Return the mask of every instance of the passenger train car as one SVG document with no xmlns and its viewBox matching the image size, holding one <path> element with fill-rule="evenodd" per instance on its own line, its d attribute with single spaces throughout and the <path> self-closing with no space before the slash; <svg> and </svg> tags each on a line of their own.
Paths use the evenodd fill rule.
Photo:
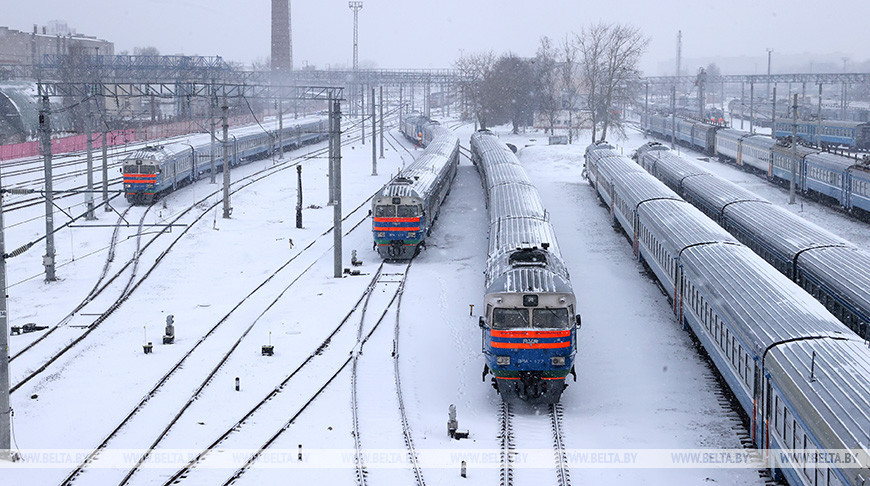
<svg viewBox="0 0 870 486">
<path fill-rule="evenodd" d="M 429 234 L 440 210 L 441 205 L 449 192 L 457 171 L 459 156 L 459 140 L 452 132 L 436 122 L 421 118 L 415 123 L 405 123 L 402 127 L 403 133 L 411 140 L 424 143 L 426 148 L 422 155 L 406 168 L 373 197 L 372 204 L 374 246 L 383 258 L 394 260 L 413 258 L 425 244 L 425 239 Z M 419 140 L 415 138 L 419 134 Z"/>
<path fill-rule="evenodd" d="M 124 159 L 121 170 L 124 181 L 124 188 L 127 201 L 134 204 L 147 204 L 183 185 L 193 182 L 211 171 L 211 158 L 212 142 L 209 134 L 200 134 L 189 138 L 184 142 L 175 142 L 163 145 L 149 146 L 135 152 Z M 267 133 L 259 126 L 231 130 L 228 150 L 231 168 L 255 158 L 263 156 L 278 148 L 278 135 L 274 132 Z M 297 120 L 283 127 L 281 139 L 285 148 L 294 149 L 306 144 L 318 142 L 326 138 L 326 120 L 320 116 L 304 120 Z M 223 147 L 221 142 L 215 141 L 214 145 L 215 171 L 221 171 L 223 166 Z"/>
<path fill-rule="evenodd" d="M 586 176 L 610 209 L 615 222 L 628 234 L 638 258 L 647 264 L 668 294 L 679 322 L 695 334 L 749 418 L 753 443 L 763 451 L 766 465 L 776 477 L 787 479 L 790 485 L 860 485 L 870 478 L 870 439 L 866 433 L 870 425 L 870 348 L 817 302 L 693 206 L 679 198 L 674 191 L 605 144 L 595 144 L 586 149 Z M 856 462 L 846 461 L 842 451 L 855 452 Z"/>
<path fill-rule="evenodd" d="M 480 174 L 486 197 L 489 219 L 489 244 L 485 281 L 485 315 L 480 318 L 485 363 L 483 378 L 491 373 L 493 385 L 505 401 L 521 400 L 530 403 L 556 403 L 565 389 L 567 374 L 574 374 L 574 363 L 580 319 L 568 271 L 562 259 L 556 237 L 538 193 L 512 151 L 489 130 L 480 130 L 471 137 L 472 160 Z"/>
<path fill-rule="evenodd" d="M 865 219 L 870 219 L 870 155 L 858 160 L 798 145 L 795 155 L 788 141 L 777 141 L 766 136 L 685 120 L 677 117 L 674 135 L 676 141 L 709 154 L 733 161 L 738 165 L 763 174 L 770 180 L 785 185 L 791 184 L 792 164 L 796 167 L 796 187 L 802 193 L 827 202 L 835 203 Z M 674 117 L 652 114 L 642 118 L 642 126 L 645 131 L 668 140 L 672 137 L 671 125 Z"/>
<path fill-rule="evenodd" d="M 823 120 L 819 123 L 818 121 L 797 121 L 796 134 L 799 139 L 818 146 L 845 147 L 856 149 L 870 150 L 870 122 Z M 793 120 L 784 119 L 776 121 L 776 138 L 784 138 L 792 136 L 795 126 Z"/>
<path fill-rule="evenodd" d="M 720 225 L 782 273 L 820 301 L 836 317 L 862 337 L 870 340 L 870 253 L 784 209 L 730 182 L 711 174 L 657 142 L 651 142 L 637 149 L 635 158 L 638 164 Z"/>
</svg>

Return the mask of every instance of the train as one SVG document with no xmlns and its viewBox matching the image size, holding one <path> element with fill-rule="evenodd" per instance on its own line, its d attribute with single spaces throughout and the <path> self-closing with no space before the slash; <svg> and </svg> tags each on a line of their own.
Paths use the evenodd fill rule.
<svg viewBox="0 0 870 486">
<path fill-rule="evenodd" d="M 505 402 L 523 402 L 531 404 L 557 404 L 566 386 L 569 373 L 576 379 L 574 363 L 581 320 L 569 274 L 560 252 L 555 233 L 537 190 L 512 151 L 489 130 L 480 130 L 471 136 L 471 160 L 479 172 L 484 190 L 489 221 L 489 244 L 485 275 L 484 314 L 479 320 L 484 358 L 483 381 L 490 374 L 493 386 Z"/>
<path fill-rule="evenodd" d="M 374 196 L 372 202 L 372 216 L 373 246 L 383 258 L 390 260 L 405 260 L 414 258 L 425 245 L 425 240 L 439 214 L 441 205 L 449 193 L 456 174 L 459 160 L 459 140 L 452 131 L 424 117 L 410 117 L 404 121 L 401 130 L 406 137 L 425 146 L 424 152 L 411 164 L 406 167 Z"/>
<path fill-rule="evenodd" d="M 715 126 L 679 118 L 674 123 L 673 116 L 652 115 L 642 117 L 642 129 L 669 141 L 673 129 L 676 141 L 703 152 L 735 163 L 740 166 L 762 174 L 771 181 L 783 185 L 789 185 L 792 177 L 792 164 L 795 164 L 795 177 L 796 189 L 806 195 L 825 202 L 837 205 L 862 219 L 870 219 L 870 155 L 858 160 L 800 145 L 792 146 L 791 142 L 774 140 L 768 136 Z"/>
<path fill-rule="evenodd" d="M 786 276 L 822 303 L 837 318 L 861 337 L 870 340 L 870 253 L 784 209 L 730 182 L 711 174 L 657 142 L 650 142 L 640 147 L 633 157 L 640 166 L 699 209 Z"/>
<path fill-rule="evenodd" d="M 796 136 L 803 141 L 822 147 L 847 147 L 851 149 L 870 150 L 870 122 L 824 120 L 820 121 L 799 121 L 795 124 L 792 120 L 780 119 L 775 122 L 775 133 L 777 138 L 791 137 L 796 131 Z"/>
<path fill-rule="evenodd" d="M 128 155 L 122 162 L 123 185 L 127 201 L 132 204 L 148 204 L 184 185 L 191 183 L 211 172 L 211 157 L 212 143 L 210 134 L 198 134 L 182 142 L 174 142 L 161 145 L 149 145 Z M 279 148 L 279 136 L 276 125 L 270 133 L 259 125 L 232 130 L 228 147 L 231 168 L 266 155 Z M 283 127 L 280 137 L 285 148 L 294 149 L 306 144 L 314 143 L 327 139 L 327 120 L 323 117 L 312 117 L 304 120 L 295 120 Z M 223 170 L 223 143 L 214 141 L 214 164 L 216 172 Z"/>
<path fill-rule="evenodd" d="M 624 230 L 638 259 L 648 266 L 667 294 L 678 322 L 696 336 L 749 420 L 751 439 L 774 478 L 787 480 L 790 485 L 862 485 L 870 478 L 870 447 L 866 434 L 870 427 L 870 351 L 864 342 L 809 295 L 670 188 L 604 142 L 587 147 L 585 175 L 609 210 L 615 226 Z M 845 450 L 854 454 L 844 459 Z"/>
</svg>

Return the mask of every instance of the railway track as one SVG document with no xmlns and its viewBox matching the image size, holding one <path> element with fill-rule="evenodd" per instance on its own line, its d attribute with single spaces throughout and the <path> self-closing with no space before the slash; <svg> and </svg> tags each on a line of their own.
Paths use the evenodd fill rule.
<svg viewBox="0 0 870 486">
<path fill-rule="evenodd" d="M 28 371 L 21 380 L 9 389 L 12 394 L 28 382 L 45 372 L 49 367 L 75 347 L 102 324 L 105 320 L 119 308 L 161 263 L 163 259 L 196 223 L 200 222 L 211 210 L 222 204 L 222 200 L 212 203 L 207 203 L 211 198 L 217 195 L 222 191 L 217 190 L 197 201 L 176 215 L 167 226 L 156 232 L 150 240 L 143 246 L 137 242 L 137 254 L 125 266 L 116 273 L 116 278 L 130 266 L 134 266 L 133 275 L 122 293 L 95 319 L 89 324 L 83 326 L 85 330 L 70 342 L 49 356 L 43 363 Z M 178 224 L 186 215 L 205 204 L 209 206 L 192 220 L 154 261 L 146 271 L 141 279 L 134 281 L 138 266 L 139 256 L 162 236 L 168 232 L 172 224 Z M 312 151 L 305 155 L 258 171 L 234 182 L 235 187 L 231 188 L 230 194 L 234 194 L 263 179 L 290 169 L 303 162 L 317 157 L 327 152 L 329 147 L 326 147 Z M 349 143 L 359 139 L 359 137 L 350 136 L 342 143 Z M 137 238 L 141 238 L 142 233 L 140 227 Z M 22 355 L 23 351 L 16 354 L 17 358 Z M 28 350 L 33 350 L 34 346 L 28 346 Z"/>
<path fill-rule="evenodd" d="M 246 444 L 254 436 L 266 438 L 253 454 L 224 481 L 218 484 L 230 484 L 245 474 L 265 450 L 278 440 L 281 436 L 335 379 L 349 367 L 355 355 L 383 322 L 403 285 L 404 277 L 393 293 L 377 291 L 386 289 L 384 279 L 394 279 L 396 274 L 388 275 L 383 272 L 385 263 L 381 263 L 365 290 L 345 316 L 317 348 L 269 393 L 215 440 L 206 447 L 184 467 L 166 480 L 165 485 L 175 484 L 189 479 L 197 483 L 205 479 L 193 475 L 209 475 L 211 469 L 201 466 L 205 461 L 218 459 L 226 451 L 234 449 L 234 441 Z M 255 417 L 288 416 L 290 418 L 276 429 L 274 422 L 267 420 L 256 421 Z M 366 315 L 372 313 L 379 316 L 366 333 L 363 325 Z M 354 329 L 346 325 L 358 311 L 360 316 L 360 325 Z M 292 382 L 294 393 L 284 393 Z M 238 433 L 244 429 L 245 433 L 243 437 Z M 211 480 L 205 480 L 211 484 L 217 484 Z"/>
<path fill-rule="evenodd" d="M 502 402 L 498 411 L 499 419 L 500 468 L 499 479 L 501 486 L 514 486 L 514 458 L 516 454 L 516 444 L 514 434 L 514 420 L 515 416 L 512 405 L 506 402 Z M 548 405 L 548 416 L 553 438 L 553 450 L 555 465 L 555 478 L 557 486 L 570 486 L 571 482 L 569 464 L 568 466 L 563 430 L 563 410 L 561 404 Z"/>
</svg>

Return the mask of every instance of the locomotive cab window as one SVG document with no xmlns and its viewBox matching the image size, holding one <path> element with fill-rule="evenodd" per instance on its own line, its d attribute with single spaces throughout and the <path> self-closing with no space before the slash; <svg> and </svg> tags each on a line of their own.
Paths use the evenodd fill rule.
<svg viewBox="0 0 870 486">
<path fill-rule="evenodd" d="M 568 310 L 565 308 L 558 308 L 554 309 L 546 308 L 537 308 L 533 310 L 533 327 L 537 328 L 556 329 L 564 329 L 569 327 L 569 319 Z"/>
<path fill-rule="evenodd" d="M 378 217 L 396 217 L 396 207 L 391 205 L 376 205 L 375 216 Z"/>
<path fill-rule="evenodd" d="M 530 327 L 529 322 L 529 313 L 528 309 L 520 308 L 495 308 L 493 312 L 493 322 L 492 329 L 499 329 L 526 328 Z"/>
<path fill-rule="evenodd" d="M 420 215 L 420 211 L 419 206 L 415 205 L 398 205 L 398 210 L 397 217 L 416 217 Z"/>
</svg>

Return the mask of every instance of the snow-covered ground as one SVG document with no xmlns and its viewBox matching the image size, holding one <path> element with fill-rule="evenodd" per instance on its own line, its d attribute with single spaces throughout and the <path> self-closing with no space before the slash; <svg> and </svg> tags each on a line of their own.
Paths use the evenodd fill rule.
<svg viewBox="0 0 870 486">
<path fill-rule="evenodd" d="M 399 346 L 394 343 L 395 307 L 386 308 L 394 288 L 388 281 L 374 291 L 364 320 L 359 309 L 351 312 L 381 262 L 372 247 L 366 206 L 350 214 L 409 159 L 410 144 L 390 138 L 385 158 L 379 161 L 379 176 L 371 177 L 371 148 L 355 142 L 343 148 L 343 207 L 346 215 L 343 263 L 349 267 L 352 249 L 362 261 L 361 275 L 335 279 L 332 275 L 332 207 L 326 206 L 326 161 L 320 157 L 304 161 L 304 229 L 295 229 L 296 169 L 278 172 L 234 194 L 232 219 L 221 219 L 218 194 L 179 221 L 192 226 L 128 300 L 83 341 L 12 395 L 16 444 L 28 460 L 0 468 L 1 484 L 59 484 L 79 462 L 118 426 L 189 349 L 196 349 L 109 445 L 109 449 L 75 482 L 79 484 L 117 484 L 171 422 L 172 426 L 130 484 L 161 484 L 224 433 L 232 431 L 220 447 L 230 452 L 198 465 L 180 484 L 223 484 L 250 455 L 283 427 L 333 374 L 335 380 L 277 437 L 256 467 L 242 475 L 237 484 L 349 484 L 355 478 L 350 366 L 338 371 L 352 352 L 359 351 L 358 326 L 369 332 L 383 312 L 389 311 L 358 356 L 359 439 L 370 484 L 414 483 L 399 419 L 392 353 L 398 352 L 403 396 L 412 436 L 427 484 L 458 484 L 460 460 L 468 461 L 468 485 L 498 482 L 498 395 L 482 380 L 481 337 L 477 322 L 482 306 L 487 219 L 479 175 L 465 158 L 424 252 L 411 264 L 402 299 Z M 635 259 L 625 238 L 610 227 L 609 215 L 580 176 L 584 144 L 546 147 L 544 134 L 503 135 L 503 139 L 524 148 L 518 154 L 549 210 L 576 292 L 583 320 L 576 368 L 579 377 L 563 394 L 566 447 L 579 451 L 682 449 L 740 449 L 740 432 L 708 365 L 675 321 L 666 298 Z M 10 310 L 11 324 L 59 322 L 88 292 L 102 271 L 111 230 L 77 229 L 58 238 L 60 281 L 49 284 L 31 276 L 40 272 L 39 245 L 25 258 L 10 260 Z M 567 457 L 575 484 L 760 484 L 755 469 L 731 468 L 640 469 L 620 464 L 593 464 L 579 454 Z M 553 482 L 552 436 L 543 410 L 516 411 L 517 450 L 547 455 L 547 461 L 517 462 L 515 485 Z M 144 216 L 145 223 L 161 223 L 218 188 L 205 180 L 175 192 Z M 123 230 L 112 272 L 131 256 L 137 240 L 132 235 L 144 209 L 135 207 L 127 217 L 135 227 Z M 176 227 L 141 255 L 139 279 L 184 228 Z M 448 405 L 456 404 L 460 428 L 470 431 L 469 440 L 455 441 L 445 435 Z M 174 314 L 177 339 L 172 346 L 160 343 L 166 316 Z M 233 181 L 274 165 L 267 159 L 233 170 Z M 13 385 L 26 375 L 25 355 L 11 363 Z M 11 336 L 10 353 L 18 353 L 35 335 Z M 36 227 L 6 236 L 21 242 L 40 234 Z M 271 393 L 275 396 L 241 424 L 243 416 Z M 618 143 L 630 151 L 644 141 L 639 136 Z M 467 124 L 456 130 L 465 146 L 473 128 Z M 271 339 L 276 355 L 263 357 L 259 350 Z M 94 302 L 87 313 L 101 313 L 108 302 Z M 347 314 L 351 316 L 326 345 L 322 345 Z M 154 342 L 154 353 L 145 355 L 141 347 L 146 340 Z M 226 357 L 226 361 L 199 392 L 205 378 Z M 117 218 L 100 213 L 102 224 L 113 224 Z M 323 145 L 286 154 L 295 158 Z M 401 273 L 401 266 L 386 265 L 384 272 Z M 50 449 L 60 453 L 51 457 L 32 454 Z M 753 176 L 738 172 L 734 178 L 750 180 Z M 833 215 L 816 223 L 837 221 Z"/>
</svg>

